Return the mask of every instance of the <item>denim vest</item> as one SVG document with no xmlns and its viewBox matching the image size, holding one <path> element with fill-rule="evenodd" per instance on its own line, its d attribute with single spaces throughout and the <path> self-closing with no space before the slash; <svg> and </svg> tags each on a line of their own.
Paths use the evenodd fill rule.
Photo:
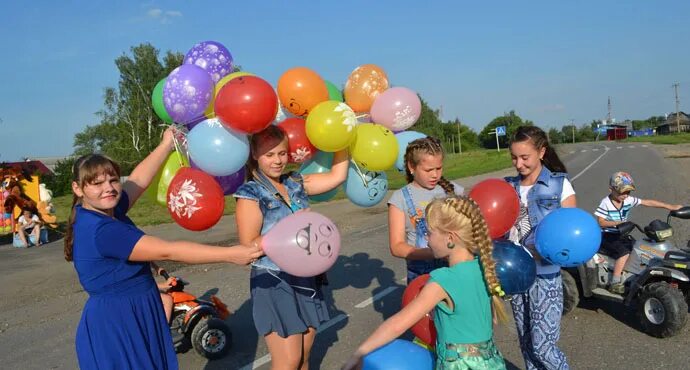
<svg viewBox="0 0 690 370">
<path fill-rule="evenodd" d="M 291 202 L 291 208 L 283 199 L 275 188 L 264 174 L 257 170 L 256 179 L 243 184 L 234 194 L 234 198 L 248 199 L 257 201 L 263 217 L 263 221 L 260 234 L 264 235 L 279 221 L 297 211 L 301 209 L 309 208 L 308 197 L 304 188 L 302 175 L 296 172 L 282 175 L 279 180 L 286 188 L 289 197 Z M 253 266 L 280 271 L 280 269 L 268 256 L 264 256 L 252 264 Z M 237 218 L 242 215 L 236 215 Z"/>
<path fill-rule="evenodd" d="M 521 244 L 525 246 L 533 246 L 535 243 L 535 231 L 541 220 L 551 212 L 561 207 L 560 199 L 563 187 L 563 179 L 567 177 L 567 173 L 556 172 L 552 172 L 543 165 L 542 169 L 533 187 L 528 191 L 527 198 L 527 206 L 531 229 L 528 235 L 521 240 Z M 505 180 L 515 188 L 519 198 L 520 194 L 519 188 L 521 177 L 520 175 L 513 177 L 505 177 Z M 543 265 L 549 262 L 542 261 Z"/>
</svg>

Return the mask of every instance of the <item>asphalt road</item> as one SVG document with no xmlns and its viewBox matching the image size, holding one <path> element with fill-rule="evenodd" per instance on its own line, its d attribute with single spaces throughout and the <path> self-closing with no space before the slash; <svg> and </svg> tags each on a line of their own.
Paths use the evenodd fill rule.
<svg viewBox="0 0 690 370">
<path fill-rule="evenodd" d="M 61 240 L 42 247 L 20 250 L 6 246 L 0 247 L 0 300 L 0 356 L 2 367 L 9 369 L 71 369 L 77 367 L 74 349 L 74 335 L 86 295 L 81 288 L 71 265 L 62 260 Z M 325 292 L 332 318 L 319 332 L 311 360 L 313 369 L 337 369 L 357 346 L 379 324 L 398 310 L 404 288 L 404 263 L 388 253 L 385 205 L 362 210 L 344 200 L 313 208 L 329 217 L 339 226 L 342 236 L 341 257 L 329 273 L 330 285 Z M 593 300 L 583 302 L 569 315 L 563 318 L 560 344 L 574 369 L 612 369 L 687 368 L 686 353 L 690 343 L 688 328 L 674 338 L 656 339 L 641 333 L 632 312 L 615 303 Z M 629 170 L 637 184 L 636 196 L 676 203 L 690 203 L 688 166 L 682 167 L 650 145 L 603 143 L 564 146 L 560 149 L 577 192 L 579 207 L 591 211 L 606 194 L 608 177 L 617 170 Z M 271 360 L 263 340 L 257 336 L 252 321 L 248 290 L 248 268 L 226 265 L 188 266 L 168 263 L 168 268 L 192 283 L 187 290 L 198 295 L 217 294 L 235 313 L 227 319 L 234 336 L 232 352 L 221 360 L 207 361 L 192 351 L 178 356 L 182 369 L 269 369 Z M 144 229 L 149 233 L 172 239 L 182 238 L 216 242 L 235 238 L 233 217 L 228 216 L 210 231 L 203 233 L 186 233 L 173 224 Z M 497 328 L 495 338 L 510 367 L 524 368 L 513 323 Z M 655 218 L 665 219 L 666 211 L 639 207 L 634 211 L 632 220 L 644 225 Z M 676 242 L 685 244 L 690 237 L 690 221 L 673 223 Z M 467 187 L 484 178 L 507 175 L 513 171 L 501 172 L 457 181 Z"/>
</svg>

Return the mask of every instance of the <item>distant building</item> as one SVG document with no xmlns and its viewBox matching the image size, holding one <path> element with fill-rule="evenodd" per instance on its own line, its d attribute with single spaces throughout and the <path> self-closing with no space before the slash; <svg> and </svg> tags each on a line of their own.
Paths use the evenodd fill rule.
<svg viewBox="0 0 690 370">
<path fill-rule="evenodd" d="M 6 162 L 0 163 L 0 166 L 6 168 L 21 168 L 23 172 L 27 172 L 30 174 L 38 174 L 42 176 L 47 175 L 52 175 L 53 171 L 46 166 L 43 162 L 36 160 L 26 160 L 28 161 L 14 162 Z"/>
<path fill-rule="evenodd" d="M 656 130 L 658 134 L 662 135 L 674 133 L 678 133 L 678 123 L 676 117 L 676 113 L 670 113 L 667 117 L 664 123 L 658 126 Z M 690 132 L 690 116 L 683 112 L 678 112 L 678 120 L 680 124 L 680 132 Z"/>
<path fill-rule="evenodd" d="M 65 156 L 61 157 L 36 157 L 28 158 L 29 161 L 39 161 L 52 172 L 54 172 L 58 161 L 63 161 L 71 157 L 69 156 Z"/>
</svg>

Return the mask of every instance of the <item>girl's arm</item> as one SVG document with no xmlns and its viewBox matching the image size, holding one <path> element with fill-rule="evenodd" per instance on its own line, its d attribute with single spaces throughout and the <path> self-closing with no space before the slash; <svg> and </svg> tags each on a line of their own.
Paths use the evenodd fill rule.
<svg viewBox="0 0 690 370">
<path fill-rule="evenodd" d="M 257 201 L 248 199 L 237 198 L 236 207 L 236 215 L 241 215 L 241 217 L 236 217 L 236 221 L 239 240 L 240 243 L 246 245 L 260 245 L 261 238 L 261 234 L 260 234 L 263 223 L 263 215 L 260 209 Z"/>
<path fill-rule="evenodd" d="M 432 282 L 424 286 L 418 296 L 400 311 L 387 320 L 376 329 L 365 342 L 361 344 L 345 366 L 341 369 L 346 370 L 355 368 L 363 356 L 383 346 L 401 335 L 427 314 L 441 301 L 450 299 L 441 286 L 436 283 Z"/>
<path fill-rule="evenodd" d="M 127 260 L 141 262 L 161 260 L 168 260 L 194 264 L 225 262 L 229 262 L 239 265 L 247 265 L 264 254 L 258 246 L 250 246 L 240 245 L 229 247 L 210 246 L 186 241 L 168 241 L 151 236 L 143 235 L 136 244 Z"/>
<path fill-rule="evenodd" d="M 123 185 L 123 189 L 127 194 L 129 198 L 129 205 L 128 209 L 132 207 L 149 185 L 173 148 L 173 142 L 174 128 L 167 128 L 164 133 L 160 144 L 141 162 L 136 166 L 129 176 L 127 180 Z"/>
<path fill-rule="evenodd" d="M 670 211 L 676 210 L 682 208 L 682 205 L 673 205 L 663 202 L 654 200 L 644 199 L 640 199 L 640 204 L 644 206 L 659 208 L 664 208 Z"/>
<path fill-rule="evenodd" d="M 416 248 L 406 243 L 405 222 L 405 213 L 395 206 L 389 205 L 388 210 L 389 242 L 389 247 L 392 255 L 396 257 L 403 258 L 410 260 L 429 260 L 434 259 L 433 253 L 430 248 Z"/>
<path fill-rule="evenodd" d="M 561 207 L 566 208 L 573 208 L 577 207 L 577 204 L 576 197 L 573 193 L 573 195 L 571 195 L 565 199 L 561 201 Z"/>
<path fill-rule="evenodd" d="M 304 186 L 305 190 L 308 195 L 314 195 L 324 193 L 333 189 L 345 181 L 347 174 L 349 162 L 347 149 L 338 152 L 334 155 L 332 167 L 330 172 L 304 175 Z"/>
</svg>

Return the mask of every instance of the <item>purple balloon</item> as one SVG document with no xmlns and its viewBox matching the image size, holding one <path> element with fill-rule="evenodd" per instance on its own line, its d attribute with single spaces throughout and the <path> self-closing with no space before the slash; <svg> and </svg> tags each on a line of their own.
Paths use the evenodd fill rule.
<svg viewBox="0 0 690 370">
<path fill-rule="evenodd" d="M 198 124 L 202 122 L 207 119 L 208 119 L 206 116 L 202 115 L 201 116 L 194 119 L 190 122 L 186 123 L 185 126 L 186 127 L 188 131 L 190 131 Z"/>
<path fill-rule="evenodd" d="M 225 176 L 214 176 L 215 179 L 224 191 L 224 195 L 230 195 L 234 193 L 244 182 L 246 175 L 246 167 L 242 167 L 240 170 L 232 174 Z M 190 167 L 201 170 L 193 161 L 190 157 Z"/>
<path fill-rule="evenodd" d="M 208 106 L 213 95 L 214 84 L 209 74 L 202 68 L 192 65 L 182 65 L 171 72 L 166 81 L 163 94 L 165 108 L 174 122 L 185 124 L 191 122 L 202 114 Z"/>
<path fill-rule="evenodd" d="M 228 49 L 220 43 L 213 41 L 203 41 L 195 45 L 186 53 L 184 60 L 184 64 L 192 64 L 204 69 L 210 74 L 214 83 L 216 83 L 225 76 L 229 74 L 233 71 L 233 58 Z"/>
<path fill-rule="evenodd" d="M 419 98 L 415 92 L 405 87 L 394 87 L 385 91 L 377 96 L 371 108 L 371 117 L 373 122 L 380 124 L 395 132 L 403 131 L 414 125 L 421 115 L 421 103 Z"/>
</svg>

